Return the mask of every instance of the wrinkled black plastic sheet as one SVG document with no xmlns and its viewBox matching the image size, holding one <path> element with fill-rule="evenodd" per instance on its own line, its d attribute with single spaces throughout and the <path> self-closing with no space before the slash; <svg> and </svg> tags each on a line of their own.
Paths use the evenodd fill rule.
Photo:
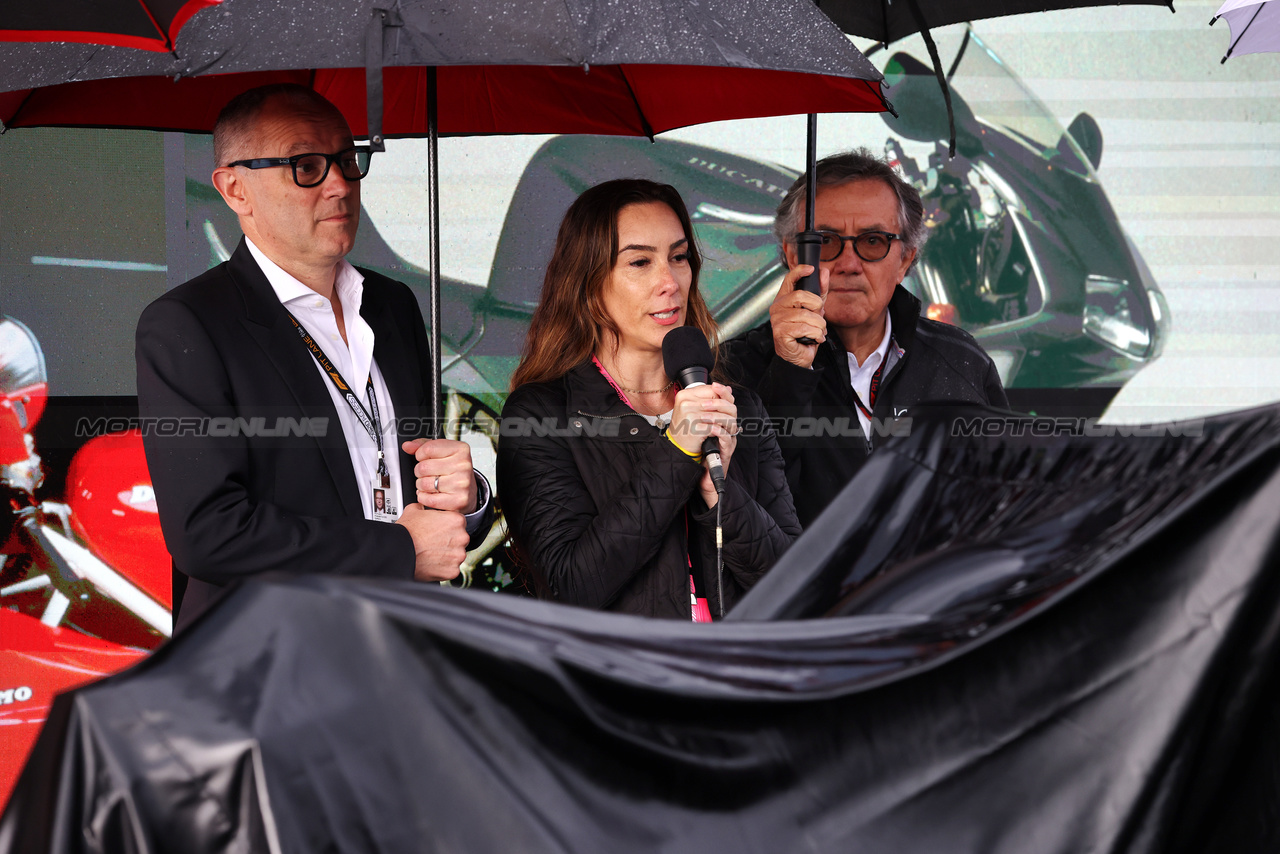
<svg viewBox="0 0 1280 854">
<path fill-rule="evenodd" d="M 1 852 L 424 851 L 509 852 L 1273 852 L 1280 843 L 1280 701 L 1275 680 L 1280 619 L 1276 542 L 1280 519 L 1280 409 L 1266 409 L 1208 420 L 1197 435 L 954 437 L 954 422 L 923 423 L 880 453 L 725 623 L 709 626 L 608 615 L 479 592 L 317 577 L 267 579 L 241 588 L 191 630 L 129 672 L 60 698 L 0 824 Z"/>
</svg>

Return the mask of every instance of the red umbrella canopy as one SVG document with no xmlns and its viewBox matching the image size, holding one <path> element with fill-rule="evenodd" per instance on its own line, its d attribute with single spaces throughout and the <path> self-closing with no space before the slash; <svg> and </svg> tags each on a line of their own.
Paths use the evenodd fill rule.
<svg viewBox="0 0 1280 854">
<path fill-rule="evenodd" d="M 779 71 L 688 66 L 634 65 L 593 67 L 457 66 L 439 68 L 439 133 L 447 135 L 513 133 L 572 133 L 650 135 L 702 122 L 821 111 L 882 111 L 878 82 Z M 0 94 L 0 119 L 7 128 L 47 126 L 104 127 L 209 132 L 221 107 L 235 94 L 260 84 L 289 81 L 311 86 L 341 108 L 357 138 L 367 134 L 365 74 L 364 68 L 249 73 L 173 79 L 155 76 L 87 81 Z M 420 136 L 426 133 L 426 69 L 419 67 L 386 68 L 384 84 L 384 136 Z"/>
<path fill-rule="evenodd" d="M 170 51 L 183 24 L 200 9 L 217 4 L 221 0 L 47 0 L 37 3 L 14 0 L 0 5 L 0 41 L 25 42 L 66 42 L 108 45 L 162 52 Z"/>
<path fill-rule="evenodd" d="M 881 111 L 886 106 L 880 94 L 881 74 L 809 0 L 483 0 L 225 0 L 215 9 L 194 16 L 183 28 L 171 57 L 119 48 L 66 45 L 0 45 L 0 120 L 5 128 L 58 125 L 210 131 L 221 107 L 233 96 L 256 85 L 290 79 L 313 87 L 341 109 L 356 136 L 369 136 L 376 151 L 386 136 L 450 134 L 569 133 L 648 135 L 699 122 L 805 113 Z M 439 424 L 440 384 L 437 175 L 433 164 L 430 178 L 433 383 L 433 415 Z"/>
<path fill-rule="evenodd" d="M 879 73 L 808 0 L 633 0 L 492 0 L 478 4 L 423 0 L 226 0 L 216 8 L 194 16 L 183 29 L 173 55 L 74 45 L 0 45 L 0 119 L 6 127 L 62 125 L 209 131 L 219 108 L 234 94 L 267 81 L 292 80 L 312 86 L 341 107 L 357 136 L 366 132 L 366 81 L 382 82 L 384 136 L 425 134 L 427 67 L 439 68 L 439 132 L 447 134 L 528 133 L 595 133 L 648 135 L 699 122 L 799 113 L 883 110 Z"/>
</svg>

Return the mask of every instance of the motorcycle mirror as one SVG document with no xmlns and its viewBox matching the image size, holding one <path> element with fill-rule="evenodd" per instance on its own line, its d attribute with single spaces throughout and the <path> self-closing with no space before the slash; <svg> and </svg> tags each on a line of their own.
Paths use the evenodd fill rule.
<svg viewBox="0 0 1280 854">
<path fill-rule="evenodd" d="M 904 51 L 893 54 L 885 68 L 884 73 L 890 96 L 898 108 L 899 116 L 895 117 L 886 112 L 879 114 L 892 131 L 908 139 L 925 142 L 947 140 L 949 136 L 945 101 L 933 69 Z M 966 157 L 974 157 L 982 152 L 983 146 L 977 135 L 977 122 L 971 109 L 960 95 L 952 88 L 951 97 L 956 127 L 957 152 Z"/>
<path fill-rule="evenodd" d="M 1077 115 L 1066 131 L 1074 140 L 1096 170 L 1099 166 L 1103 150 L 1103 136 L 1098 122 L 1088 112 L 1082 112 Z"/>
</svg>

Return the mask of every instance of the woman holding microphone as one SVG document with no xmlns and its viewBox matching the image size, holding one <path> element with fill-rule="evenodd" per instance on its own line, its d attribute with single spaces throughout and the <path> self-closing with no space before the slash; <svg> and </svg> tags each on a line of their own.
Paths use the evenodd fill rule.
<svg viewBox="0 0 1280 854">
<path fill-rule="evenodd" d="M 498 491 L 519 562 L 541 597 L 586 607 L 705 622 L 729 607 L 764 574 L 800 532 L 775 436 L 755 393 L 716 382 L 683 389 L 664 370 L 662 342 L 671 330 L 688 325 L 702 330 L 714 350 L 717 328 L 696 286 L 701 262 L 684 202 L 671 186 L 632 179 L 606 182 L 584 192 L 565 214 L 503 415 L 498 452 Z M 717 440 L 726 475 L 723 495 L 718 495 L 700 457 L 706 437 Z M 717 512 L 723 529 L 723 573 L 717 573 L 715 531 Z"/>
</svg>

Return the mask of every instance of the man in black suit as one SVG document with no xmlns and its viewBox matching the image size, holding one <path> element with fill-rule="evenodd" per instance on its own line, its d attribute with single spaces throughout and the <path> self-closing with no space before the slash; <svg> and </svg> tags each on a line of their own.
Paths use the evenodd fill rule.
<svg viewBox="0 0 1280 854">
<path fill-rule="evenodd" d="M 370 166 L 368 147 L 357 148 L 344 118 L 332 104 L 304 86 L 280 85 L 251 90 L 227 104 L 216 124 L 214 185 L 238 216 L 245 236 L 229 261 L 171 291 L 148 306 L 139 320 L 136 342 L 137 384 L 144 442 L 167 547 L 187 583 L 177 624 L 184 627 L 231 581 L 272 570 L 443 580 L 457 576 L 471 536 L 482 539 L 488 522 L 489 487 L 472 468 L 469 447 L 463 442 L 402 438 L 419 434 L 430 411 L 431 359 L 417 299 L 406 286 L 345 262 L 354 243 L 360 211 L 359 182 Z"/>
</svg>

